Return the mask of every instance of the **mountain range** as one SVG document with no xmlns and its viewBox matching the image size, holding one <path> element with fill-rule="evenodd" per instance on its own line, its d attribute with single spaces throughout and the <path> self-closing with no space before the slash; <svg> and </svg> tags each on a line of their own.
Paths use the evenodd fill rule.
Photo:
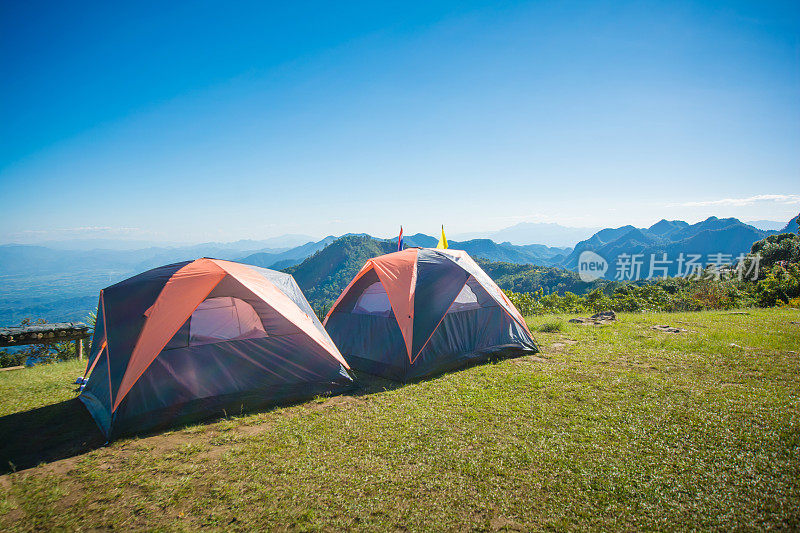
<svg viewBox="0 0 800 533">
<path fill-rule="evenodd" d="M 798 216 L 791 219 L 778 233 L 800 233 L 800 213 Z"/>
<path fill-rule="evenodd" d="M 630 226 L 602 229 L 573 248 L 554 248 L 541 245 L 516 246 L 507 242 L 497 243 L 488 239 L 475 239 L 449 242 L 450 248 L 464 250 L 477 259 L 490 276 L 504 289 L 519 292 L 531 292 L 541 288 L 548 292 L 572 291 L 579 294 L 596 287 L 596 283 L 582 282 L 575 272 L 581 252 L 587 249 L 603 255 L 612 264 L 618 255 L 640 253 L 644 254 L 667 253 L 669 257 L 683 253 L 700 253 L 703 257 L 715 253 L 729 253 L 732 257 L 749 251 L 752 243 L 776 232 L 760 230 L 736 219 L 722 219 L 712 217 L 695 224 L 679 221 L 662 220 L 648 228 Z M 286 271 L 292 274 L 318 312 L 325 311 L 369 258 L 396 250 L 396 241 L 375 239 L 367 235 L 349 235 L 342 237 Z M 438 239 L 422 234 L 406 237 L 406 246 L 435 247 Z M 784 229 L 797 231 L 796 223 L 790 222 Z M 606 277 L 613 278 L 613 271 Z"/>
<path fill-rule="evenodd" d="M 494 261 L 528 264 L 552 265 L 560 263 L 573 249 L 566 247 L 550 247 L 542 245 L 530 245 L 518 246 L 507 242 L 497 243 L 489 239 L 474 239 L 466 241 L 449 240 L 449 247 L 466 251 L 471 255 Z M 305 258 L 329 245 L 336 240 L 337 237 L 329 236 L 317 242 L 311 242 L 299 247 L 279 253 L 256 253 L 236 259 L 241 262 L 267 268 L 278 269 L 288 268 L 302 262 Z M 435 247 L 439 239 L 419 233 L 404 237 L 405 247 Z M 396 250 L 396 239 L 377 239 L 366 234 L 348 234 L 341 237 L 368 237 L 372 240 L 386 243 L 387 250 Z"/>
<path fill-rule="evenodd" d="M 396 250 L 396 239 L 377 239 L 365 234 L 348 234 L 338 238 L 330 236 L 291 247 L 280 246 L 303 236 L 261 241 L 243 241 L 168 247 L 149 247 L 135 250 L 119 249 L 87 249 L 69 250 L 30 245 L 0 245 L 0 325 L 14 325 L 24 318 L 44 318 L 48 320 L 83 320 L 96 305 L 99 290 L 137 273 L 157 266 L 200 257 L 216 257 L 291 272 L 317 308 L 333 299 L 368 258 Z M 673 259 L 680 253 L 727 253 L 734 256 L 748 251 L 753 242 L 776 232 L 759 229 L 733 218 L 722 219 L 712 217 L 696 224 L 663 220 L 647 228 L 629 226 L 601 229 L 572 248 L 534 244 L 521 245 L 484 238 L 449 241 L 451 248 L 464 250 L 481 262 L 489 273 L 505 288 L 525 292 L 541 287 L 547 290 L 581 292 L 589 287 L 579 280 L 575 272 L 581 252 L 589 250 L 602 255 L 612 266 L 621 254 L 666 254 Z M 424 234 L 405 236 L 405 246 L 435 247 L 438 239 Z M 797 223 L 793 220 L 784 226 L 784 231 L 798 231 Z M 275 247 L 259 247 L 268 243 Z"/>
<path fill-rule="evenodd" d="M 681 267 L 680 258 L 688 259 L 692 255 L 699 256 L 700 266 L 713 262 L 715 254 L 722 254 L 730 262 L 740 254 L 749 252 L 752 243 L 778 232 L 771 230 L 762 230 L 742 222 L 735 218 L 718 218 L 713 216 L 694 225 L 683 221 L 662 220 L 647 228 L 638 228 L 629 225 L 616 228 L 607 228 L 596 233 L 589 239 L 579 242 L 561 264 L 566 269 L 577 270 L 582 252 L 592 251 L 606 260 L 610 266 L 605 277 L 614 278 L 617 273 L 616 265 L 635 260 L 630 257 L 639 254 L 642 265 L 639 277 L 647 277 L 649 273 L 649 263 L 652 256 L 657 263 L 665 258 L 670 263 L 660 263 L 667 268 L 668 275 L 680 275 L 686 271 L 678 271 Z"/>
</svg>

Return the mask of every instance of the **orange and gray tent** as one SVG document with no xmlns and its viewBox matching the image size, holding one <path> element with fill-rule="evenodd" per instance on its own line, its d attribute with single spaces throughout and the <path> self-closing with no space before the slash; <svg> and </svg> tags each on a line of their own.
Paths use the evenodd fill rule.
<svg viewBox="0 0 800 533">
<path fill-rule="evenodd" d="M 522 316 L 492 279 L 464 251 L 445 249 L 423 249 L 413 248 L 369 259 L 334 304 L 325 319 L 325 326 L 334 341 L 354 369 L 397 380 L 406 381 L 438 373 L 503 353 L 507 355 L 539 351 Z"/>
<path fill-rule="evenodd" d="M 219 415 L 346 390 L 353 385 L 346 362 L 316 316 L 291 275 L 228 261 L 203 258 L 153 269 L 101 290 L 96 323 L 81 399 L 108 439 L 122 434 L 144 431 Z"/>
</svg>

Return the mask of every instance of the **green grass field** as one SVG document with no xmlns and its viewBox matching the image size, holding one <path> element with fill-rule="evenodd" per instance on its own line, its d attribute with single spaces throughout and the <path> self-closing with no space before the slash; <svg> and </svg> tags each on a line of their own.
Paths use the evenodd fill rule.
<svg viewBox="0 0 800 533">
<path fill-rule="evenodd" d="M 482 365 L 403 387 L 372 379 L 361 392 L 199 424 L 147 437 L 118 440 L 105 448 L 83 407 L 74 400 L 72 380 L 82 371 L 77 361 L 0 373 L 0 469 L 18 471 L 0 476 L 0 529 L 146 529 L 411 530 L 643 529 L 647 530 L 800 528 L 800 314 L 795 310 L 748 310 L 740 313 L 722 312 L 625 315 L 609 326 L 575 325 L 553 316 L 529 318 L 530 324 L 542 346 L 542 354 Z M 670 334 L 651 329 L 654 324 L 670 324 L 688 331 Z"/>
</svg>

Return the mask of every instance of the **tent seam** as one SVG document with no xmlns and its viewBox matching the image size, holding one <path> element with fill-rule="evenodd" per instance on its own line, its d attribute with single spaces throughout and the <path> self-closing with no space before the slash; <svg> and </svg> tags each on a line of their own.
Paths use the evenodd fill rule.
<svg viewBox="0 0 800 533">
<path fill-rule="evenodd" d="M 521 323 L 505 306 L 509 304 L 516 309 L 507 298 L 504 293 L 502 288 L 501 288 L 487 274 L 489 278 L 501 292 L 501 295 L 504 299 L 504 301 L 499 301 L 494 298 L 490 292 L 489 295 L 494 300 L 495 300 L 508 316 L 515 322 L 523 328 L 535 342 L 535 339 L 524 320 Z M 455 264 L 466 270 L 463 266 L 459 265 L 457 261 L 456 261 L 446 253 L 442 254 L 445 256 Z M 480 282 L 476 277 L 476 281 Z M 483 284 L 480 285 L 483 286 Z"/>
<path fill-rule="evenodd" d="M 427 345 L 430 340 L 447 315 L 463 289 L 471 275 L 467 277 L 467 279 L 461 287 L 451 303 L 448 307 L 446 311 L 439 321 L 436 326 L 431 333 L 428 338 L 420 349 L 416 354 L 411 362 L 412 366 L 415 363 L 421 353 Z"/>
<path fill-rule="evenodd" d="M 110 407 L 112 407 L 111 414 L 114 412 L 113 405 L 113 400 L 112 385 L 110 371 L 110 353 L 108 339 L 108 334 L 106 318 L 106 311 L 104 297 L 104 291 L 101 289 L 101 298 L 103 313 L 104 342 L 104 348 L 106 353 L 107 363 L 107 369 L 109 392 Z"/>
</svg>

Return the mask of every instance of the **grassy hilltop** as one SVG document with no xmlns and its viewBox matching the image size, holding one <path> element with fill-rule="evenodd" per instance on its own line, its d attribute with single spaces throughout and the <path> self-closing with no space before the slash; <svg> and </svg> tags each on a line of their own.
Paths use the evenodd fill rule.
<svg viewBox="0 0 800 533">
<path fill-rule="evenodd" d="M 0 476 L 0 529 L 214 529 L 371 530 L 692 529 L 798 529 L 800 525 L 800 313 L 789 308 L 732 312 L 621 314 L 619 322 L 602 326 L 575 325 L 553 316 L 529 318 L 530 327 L 554 331 L 535 333 L 543 348 L 542 354 L 483 365 L 405 386 L 370 379 L 361 392 L 199 424 L 160 434 L 116 441 L 106 448 L 68 384 L 81 369 L 76 361 L 0 373 L 0 468 L 9 471 L 9 459 L 19 471 Z M 668 324 L 687 330 L 673 334 L 654 330 L 654 324 Z"/>
</svg>

